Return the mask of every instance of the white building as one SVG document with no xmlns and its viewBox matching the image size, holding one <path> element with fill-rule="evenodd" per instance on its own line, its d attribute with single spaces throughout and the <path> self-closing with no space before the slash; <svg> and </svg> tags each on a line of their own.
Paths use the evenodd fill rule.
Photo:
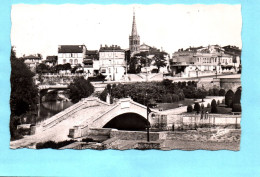
<svg viewBox="0 0 260 177">
<path fill-rule="evenodd" d="M 86 51 L 86 46 L 84 45 L 59 45 L 58 48 L 58 64 L 63 64 L 70 63 L 72 67 L 73 67 L 79 64 L 82 65 L 83 63 L 84 56 Z"/>
<path fill-rule="evenodd" d="M 118 46 L 114 45 L 113 45 L 109 47 L 108 46 L 102 47 L 101 45 L 99 52 L 99 59 L 100 73 L 103 75 L 105 75 L 107 80 L 119 81 L 119 80 L 123 79 L 124 76 L 126 71 L 125 52 L 125 51 Z"/>
</svg>

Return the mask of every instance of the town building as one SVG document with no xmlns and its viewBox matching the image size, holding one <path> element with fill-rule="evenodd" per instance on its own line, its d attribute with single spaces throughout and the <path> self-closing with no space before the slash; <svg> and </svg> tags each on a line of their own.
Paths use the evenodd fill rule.
<svg viewBox="0 0 260 177">
<path fill-rule="evenodd" d="M 217 45 L 210 45 L 206 47 L 195 47 L 197 48 L 192 47 L 185 49 L 186 50 L 180 49 L 174 53 L 171 62 L 171 68 L 173 76 L 188 77 L 194 77 L 206 75 L 211 75 L 225 73 L 234 73 L 238 70 L 238 65 L 235 65 L 234 61 L 233 56 L 225 52 L 225 50 L 221 47 Z"/>
<path fill-rule="evenodd" d="M 58 64 L 63 64 L 70 63 L 72 67 L 75 67 L 77 65 L 81 65 L 83 64 L 83 60 L 87 49 L 85 45 L 59 45 L 58 48 Z"/>
<path fill-rule="evenodd" d="M 99 59 L 100 73 L 103 75 L 105 75 L 107 80 L 119 81 L 119 80 L 123 79 L 124 76 L 126 72 L 126 71 L 125 50 L 121 49 L 120 46 L 115 45 L 109 46 L 105 45 L 103 48 L 101 44 L 99 52 Z"/>
<path fill-rule="evenodd" d="M 20 59 L 23 59 L 25 64 L 28 66 L 31 71 L 35 72 L 36 70 L 37 65 L 41 63 L 42 62 L 42 58 L 40 54 L 36 54 L 38 55 L 32 55 L 24 56 Z"/>
<path fill-rule="evenodd" d="M 98 50 L 87 50 L 85 54 L 85 56 L 83 62 L 84 73 L 86 73 L 90 76 L 95 76 L 99 74 L 100 65 L 99 64 L 99 55 Z"/>
<path fill-rule="evenodd" d="M 134 11 L 133 16 L 132 31 L 130 36 L 129 37 L 129 49 L 131 53 L 131 57 L 132 56 L 135 54 L 140 52 L 140 37 L 137 32 L 137 30 L 135 18 L 135 13 Z"/>
<path fill-rule="evenodd" d="M 47 66 L 51 67 L 56 65 L 58 60 L 58 56 L 47 56 L 45 61 L 44 62 Z"/>
</svg>

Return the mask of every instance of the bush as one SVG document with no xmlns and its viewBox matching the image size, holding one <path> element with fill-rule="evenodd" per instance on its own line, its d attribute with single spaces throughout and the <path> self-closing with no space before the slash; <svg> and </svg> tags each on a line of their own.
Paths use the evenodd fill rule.
<svg viewBox="0 0 260 177">
<path fill-rule="evenodd" d="M 234 95 L 233 100 L 233 104 L 240 104 L 241 96 L 241 89 L 240 88 L 238 89 L 237 90 Z"/>
<path fill-rule="evenodd" d="M 192 105 L 188 105 L 187 108 L 187 112 L 192 112 L 193 110 Z"/>
<path fill-rule="evenodd" d="M 201 105 L 201 109 L 204 110 L 204 106 L 205 107 L 203 103 Z"/>
<path fill-rule="evenodd" d="M 229 90 L 225 95 L 225 103 L 228 107 L 232 107 L 233 102 L 234 92 L 231 90 Z"/>
<path fill-rule="evenodd" d="M 241 112 L 241 104 L 236 104 L 238 103 L 234 104 L 233 103 L 232 112 Z"/>
<path fill-rule="evenodd" d="M 217 102 L 217 105 L 221 104 L 220 103 L 219 99 Z"/>
<path fill-rule="evenodd" d="M 213 96 L 219 96 L 219 89 L 215 88 L 213 88 Z"/>
<path fill-rule="evenodd" d="M 201 108 L 199 103 L 195 103 L 194 108 L 194 110 L 198 113 L 199 113 Z"/>
<path fill-rule="evenodd" d="M 218 111 L 216 104 L 215 106 L 212 106 L 211 109 L 211 113 L 217 113 Z"/>
<path fill-rule="evenodd" d="M 85 138 L 80 141 L 84 142 L 91 142 L 95 141 L 91 138 Z"/>
<path fill-rule="evenodd" d="M 214 98 L 211 102 L 211 107 L 214 107 L 215 106 L 216 108 L 217 104 L 217 103 L 215 99 Z"/>
<path fill-rule="evenodd" d="M 219 96 L 225 96 L 225 92 L 226 93 L 224 89 L 220 89 L 219 92 Z"/>
<path fill-rule="evenodd" d="M 213 96 L 214 94 L 213 89 L 209 89 L 208 94 L 209 96 Z"/>
<path fill-rule="evenodd" d="M 207 105 L 207 108 L 210 108 L 211 106 L 209 102 Z"/>
<path fill-rule="evenodd" d="M 75 140 L 66 140 L 68 141 L 56 142 L 52 141 L 48 141 L 43 143 L 37 143 L 36 145 L 36 149 L 43 149 L 47 148 L 58 149 L 65 146 L 70 144 L 76 142 Z"/>
<path fill-rule="evenodd" d="M 223 99 L 222 102 L 222 104 L 225 104 L 225 99 Z"/>
</svg>

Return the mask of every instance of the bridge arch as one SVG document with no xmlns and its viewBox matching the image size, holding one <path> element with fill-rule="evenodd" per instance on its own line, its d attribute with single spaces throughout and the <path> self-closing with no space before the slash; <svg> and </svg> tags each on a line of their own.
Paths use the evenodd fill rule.
<svg viewBox="0 0 260 177">
<path fill-rule="evenodd" d="M 130 116 L 134 119 L 131 120 L 135 120 L 134 115 L 139 118 L 139 119 L 135 121 L 139 121 L 142 118 L 146 119 L 147 115 L 147 107 L 138 103 L 134 102 L 132 99 L 128 98 L 124 99 L 121 99 L 117 104 L 107 111 L 102 115 L 96 118 L 90 125 L 90 127 L 96 128 L 100 128 L 103 127 L 113 119 L 115 118 L 117 119 L 121 118 L 125 116 Z M 131 115 L 127 115 L 128 113 L 129 114 Z"/>
<path fill-rule="evenodd" d="M 114 128 L 120 130 L 130 130 L 139 131 L 143 131 L 145 130 L 148 123 L 147 119 L 140 115 L 141 114 L 131 113 L 123 113 L 125 114 L 121 114 L 113 118 L 102 127 L 105 128 Z"/>
</svg>

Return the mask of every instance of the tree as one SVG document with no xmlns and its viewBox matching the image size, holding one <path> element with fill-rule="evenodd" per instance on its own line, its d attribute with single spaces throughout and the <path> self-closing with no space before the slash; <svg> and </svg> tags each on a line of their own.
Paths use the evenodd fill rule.
<svg viewBox="0 0 260 177">
<path fill-rule="evenodd" d="M 49 73 L 50 72 L 50 68 L 46 65 L 42 63 L 37 66 L 36 67 L 36 73 L 42 74 L 43 73 Z"/>
<path fill-rule="evenodd" d="M 18 137 L 19 135 L 16 129 L 16 125 L 20 124 L 20 119 L 22 115 L 24 115 L 30 111 L 35 111 L 37 102 L 38 102 L 38 90 L 33 80 L 34 72 L 33 74 L 23 61 L 16 58 L 16 56 L 15 52 L 12 47 L 11 52 L 11 58 L 10 56 L 11 64 L 11 80 L 10 78 L 11 86 L 10 106 L 11 110 L 10 123 L 10 127 L 11 139 L 19 138 Z"/>
<path fill-rule="evenodd" d="M 225 90 L 224 89 L 220 89 L 219 92 L 219 96 L 225 96 Z"/>
<path fill-rule="evenodd" d="M 73 103 L 75 103 L 79 101 L 83 98 L 86 98 L 91 95 L 94 91 L 94 87 L 90 82 L 89 80 L 85 80 L 84 77 L 76 77 L 73 81 L 69 86 L 69 97 Z"/>
<path fill-rule="evenodd" d="M 226 93 L 225 98 L 225 103 L 228 107 L 232 107 L 233 102 L 234 92 L 231 90 L 230 90 Z"/>
<path fill-rule="evenodd" d="M 128 62 L 129 68 L 128 73 L 139 73 L 140 71 L 139 67 L 138 58 L 136 57 L 131 57 L 130 61 Z"/>
<path fill-rule="evenodd" d="M 196 102 L 194 106 L 194 110 L 198 113 L 199 113 L 201 108 L 199 103 Z"/>
<path fill-rule="evenodd" d="M 203 103 L 204 101 L 204 99 L 207 95 L 207 91 L 203 88 L 199 89 L 198 88 L 197 94 L 197 98 L 203 99 L 202 100 Z"/>
<path fill-rule="evenodd" d="M 10 100 L 11 112 L 14 116 L 15 115 L 19 116 L 29 111 L 29 108 L 38 103 L 38 90 L 33 80 L 34 73 L 32 73 L 28 67 L 20 60 L 16 58 L 15 53 L 12 48 L 11 53 L 11 96 Z"/>
<path fill-rule="evenodd" d="M 166 60 L 164 58 L 164 53 L 162 52 L 158 52 L 158 54 L 157 52 L 153 58 L 155 62 L 154 61 L 154 65 L 158 68 L 158 72 L 159 72 L 161 67 L 165 67 L 167 64 L 166 65 Z"/>
</svg>

